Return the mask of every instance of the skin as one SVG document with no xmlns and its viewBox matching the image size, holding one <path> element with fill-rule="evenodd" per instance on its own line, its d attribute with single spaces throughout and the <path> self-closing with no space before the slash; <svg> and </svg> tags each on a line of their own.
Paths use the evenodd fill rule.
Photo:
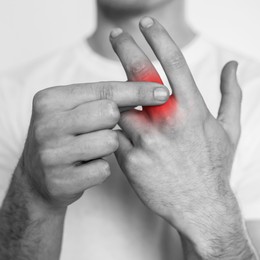
<svg viewBox="0 0 260 260">
<path fill-rule="evenodd" d="M 119 133 L 119 148 L 116 152 L 117 159 L 127 178 L 141 200 L 154 212 L 166 220 L 181 233 L 187 259 L 257 259 L 244 227 L 238 204 L 229 184 L 229 177 L 234 156 L 240 133 L 240 118 L 241 90 L 238 85 L 236 77 L 236 70 L 237 64 L 233 62 L 227 64 L 223 70 L 221 87 L 222 99 L 217 120 L 211 115 L 202 98 L 181 52 L 165 30 L 158 22 L 149 18 L 141 20 L 141 30 L 153 50 L 160 61 L 167 75 L 177 102 L 177 108 L 169 112 L 168 116 L 158 121 L 151 111 L 143 112 L 133 110 L 123 113 L 118 124 L 123 128 Z M 148 77 L 156 72 L 148 59 L 128 34 L 117 29 L 111 33 L 111 42 L 123 65 L 130 81 L 141 76 Z M 128 54 L 130 49 L 131 58 Z"/>
<path fill-rule="evenodd" d="M 186 21 L 185 16 L 185 0 L 150 0 L 146 1 L 126 0 L 127 1 L 115 0 L 111 1 L 107 0 L 100 0 L 96 2 L 98 6 L 97 11 L 97 26 L 95 32 L 88 38 L 88 42 L 94 51 L 103 56 L 110 59 L 118 60 L 109 43 L 108 37 L 111 30 L 116 27 L 120 27 L 134 37 L 141 47 L 151 60 L 155 60 L 156 58 L 153 52 L 152 52 L 144 38 L 138 29 L 138 24 L 141 17 L 147 15 L 157 18 L 165 27 L 170 34 L 170 35 L 174 35 L 174 38 L 178 46 L 182 47 L 190 43 L 195 36 L 195 34 Z M 138 2 L 139 13 L 135 13 L 136 6 L 132 2 Z M 140 5 L 146 6 L 141 8 Z"/>
<path fill-rule="evenodd" d="M 256 259 L 245 231 L 237 203 L 229 186 L 228 177 L 239 133 L 235 133 L 239 127 L 231 130 L 230 121 L 239 123 L 240 91 L 236 81 L 234 63 L 227 65 L 223 71 L 221 91 L 223 95 L 219 118 L 215 119 L 210 115 L 193 81 L 189 71 L 176 46 L 162 29 L 160 35 L 178 55 L 161 60 L 178 100 L 179 108 L 174 118 L 162 120 L 163 127 L 159 128 L 148 114 L 133 111 L 124 112 L 120 119 L 118 114 L 136 105 L 157 105 L 165 102 L 168 96 L 159 102 L 155 100 L 147 88 L 156 85 L 145 84 L 143 90 L 129 93 L 134 86 L 138 88 L 139 84 L 129 86 L 125 83 L 105 83 L 64 86 L 45 90 L 36 95 L 30 129 L 24 151 L 0 213 L 0 245 L 5 245 L 0 248 L 0 258 L 21 259 L 59 259 L 64 218 L 67 206 L 79 198 L 83 191 L 104 181 L 110 174 L 109 165 L 101 158 L 115 151 L 119 162 L 134 189 L 143 202 L 151 209 L 166 220 L 181 233 L 187 259 Z M 124 56 L 124 44 L 131 46 L 141 64 L 145 58 L 145 64 L 152 67 L 149 61 L 129 38 L 119 45 L 121 35 L 112 40 L 113 46 L 120 58 L 130 80 L 135 80 L 135 72 L 127 70 L 136 62 Z M 181 168 L 182 164 L 178 164 L 179 159 L 188 158 L 192 161 L 202 159 L 196 157 L 197 151 L 195 146 L 190 149 L 191 134 L 195 130 L 203 146 L 198 146 L 199 152 L 203 151 L 206 164 L 200 163 L 200 167 Z M 229 144 L 225 148 L 227 159 L 215 148 L 211 154 L 206 153 L 203 148 L 214 148 L 216 144 L 216 136 L 220 139 L 217 147 L 222 150 L 223 143 Z M 142 31 L 160 60 L 163 56 L 157 43 L 149 39 L 149 32 Z M 123 130 L 115 135 L 111 129 L 118 121 Z M 160 170 L 150 166 L 160 158 Z M 168 153 L 160 148 L 161 154 L 156 153 L 160 144 L 167 147 Z M 178 151 L 178 142 L 183 142 L 185 149 Z M 160 176 L 163 188 L 159 190 L 157 184 Z M 95 154 L 89 154 L 87 148 L 94 150 Z M 183 43 L 188 42 L 188 37 L 182 37 Z M 93 123 L 97 123 L 94 129 L 88 129 Z M 131 128 L 134 119 L 136 124 L 136 129 Z M 81 115 L 87 116 L 88 120 L 82 120 Z M 214 164 L 216 157 L 221 166 Z M 93 145 L 92 141 L 97 139 L 101 140 Z M 150 177 L 155 182 L 146 182 Z M 161 170 L 165 176 L 162 181 Z M 187 191 L 184 195 L 179 189 Z M 110 85 L 117 86 L 115 91 Z M 101 108 L 100 114 L 94 113 Z M 221 187 L 222 192 L 215 187 Z M 196 191 L 192 184 L 196 184 Z M 143 178 L 149 174 L 149 178 Z"/>
<path fill-rule="evenodd" d="M 257 259 L 246 233 L 238 205 L 229 185 L 229 175 L 239 135 L 239 127 L 241 92 L 236 79 L 236 62 L 228 63 L 223 70 L 221 87 L 222 100 L 217 120 L 211 116 L 204 103 L 181 52 L 160 24 L 154 20 L 152 26 L 146 29 L 147 19 L 143 19 L 141 28 L 146 38 L 164 67 L 174 92 L 177 103 L 177 111 L 170 111 L 169 116 L 157 121 L 149 113 L 125 109 L 133 106 L 140 105 L 147 106 L 163 104 L 168 98 L 168 91 L 162 86 L 149 83 L 125 83 L 107 82 L 56 87 L 41 91 L 34 97 L 32 118 L 25 147 L 0 214 L 1 222 L 1 244 L 0 257 L 14 259 L 18 256 L 22 259 L 58 259 L 60 252 L 64 218 L 67 206 L 77 200 L 84 190 L 103 182 L 109 175 L 109 165 L 101 158 L 114 152 L 131 185 L 143 202 L 154 212 L 162 217 L 180 232 L 183 242 L 183 248 L 187 259 Z M 146 75 L 154 69 L 148 59 L 128 35 L 117 29 L 111 33 L 111 42 L 131 80 L 140 73 Z M 165 91 L 156 102 L 154 93 L 157 88 Z M 111 129 L 118 123 L 123 130 L 116 133 Z M 130 48 L 135 59 L 130 59 L 125 50 Z M 163 40 L 165 48 L 159 48 Z"/>
<path fill-rule="evenodd" d="M 196 35 L 186 21 L 185 6 L 185 0 L 156 0 L 138 1 L 139 5 L 143 5 L 142 12 L 138 13 L 139 14 L 134 13 L 135 5 L 132 3 L 136 0 L 127 0 L 123 1 L 119 0 L 97 0 L 98 5 L 97 26 L 95 31 L 88 40 L 94 51 L 105 57 L 112 59 L 117 59 L 113 51 L 108 44 L 107 40 L 110 30 L 115 27 L 119 27 L 126 31 L 131 35 L 132 35 L 140 47 L 151 61 L 156 58 L 153 52 L 140 33 L 137 26 L 139 21 L 142 16 L 151 16 L 159 20 L 161 24 L 163 24 L 176 43 L 181 49 L 192 41 Z M 247 221 L 246 226 L 250 237 L 251 237 L 256 248 L 260 253 L 260 223 L 259 219 L 254 221 Z M 112 15 L 105 15 L 103 11 L 105 7 L 110 8 Z M 128 15 L 120 16 L 121 11 L 128 9 L 129 11 Z"/>
<path fill-rule="evenodd" d="M 120 112 L 138 105 L 156 105 L 164 103 L 169 97 L 168 89 L 158 84 L 146 83 L 103 82 L 99 83 L 81 84 L 53 87 L 39 92 L 34 96 L 32 116 L 27 139 L 21 159 L 16 169 L 8 192 L 0 212 L 0 259 L 59 259 L 64 219 L 68 205 L 79 199 L 84 191 L 103 182 L 110 174 L 109 163 L 102 158 L 118 150 L 119 145 L 117 133 L 111 129 L 118 123 Z M 159 91 L 159 97 L 155 95 Z"/>
<path fill-rule="evenodd" d="M 259 248 L 260 241 L 260 237 L 259 233 L 260 227 L 260 222 L 257 220 L 253 221 L 248 221 L 246 222 L 246 226 L 248 231 L 253 244 L 258 254 L 259 257 L 260 255 L 260 246 Z"/>
</svg>

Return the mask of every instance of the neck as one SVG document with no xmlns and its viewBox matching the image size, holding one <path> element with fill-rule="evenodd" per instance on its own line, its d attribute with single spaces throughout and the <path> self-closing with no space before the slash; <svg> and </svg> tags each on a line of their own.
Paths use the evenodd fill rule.
<svg viewBox="0 0 260 260">
<path fill-rule="evenodd" d="M 156 58 L 138 28 L 138 23 L 141 17 L 146 16 L 151 16 L 157 19 L 168 31 L 180 48 L 181 48 L 188 44 L 195 36 L 195 34 L 185 20 L 183 0 L 174 0 L 158 6 L 151 10 L 149 10 L 141 13 L 123 14 L 119 12 L 119 14 L 110 11 L 106 12 L 98 5 L 97 27 L 93 34 L 88 38 L 88 42 L 93 50 L 100 55 L 112 60 L 117 60 L 117 58 L 111 47 L 109 40 L 109 34 L 111 30 L 116 27 L 120 27 L 125 31 L 132 35 L 138 44 L 152 61 Z"/>
</svg>

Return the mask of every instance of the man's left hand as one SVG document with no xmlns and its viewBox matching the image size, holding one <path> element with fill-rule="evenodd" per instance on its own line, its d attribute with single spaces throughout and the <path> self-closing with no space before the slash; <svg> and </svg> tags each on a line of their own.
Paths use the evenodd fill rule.
<svg viewBox="0 0 260 260">
<path fill-rule="evenodd" d="M 122 131 L 118 132 L 120 145 L 116 155 L 119 163 L 130 183 L 142 201 L 153 211 L 165 219 L 180 232 L 186 244 L 194 249 L 198 255 L 204 259 L 228 259 L 251 259 L 253 255 L 245 231 L 238 204 L 230 186 L 229 179 L 235 152 L 240 134 L 240 122 L 241 90 L 238 84 L 236 76 L 237 62 L 230 62 L 224 67 L 221 77 L 221 88 L 222 97 L 218 117 L 214 118 L 209 111 L 195 83 L 191 73 L 181 52 L 162 26 L 155 19 L 145 18 L 140 23 L 141 30 L 162 65 L 169 80 L 174 95 L 169 100 L 170 104 L 159 107 L 163 113 L 158 117 L 158 109 L 148 108 L 143 111 L 131 110 L 123 113 L 119 122 Z M 111 33 L 111 42 L 125 69 L 129 80 L 136 81 L 152 81 L 159 78 L 157 73 L 152 64 L 128 34 L 117 30 Z"/>
</svg>

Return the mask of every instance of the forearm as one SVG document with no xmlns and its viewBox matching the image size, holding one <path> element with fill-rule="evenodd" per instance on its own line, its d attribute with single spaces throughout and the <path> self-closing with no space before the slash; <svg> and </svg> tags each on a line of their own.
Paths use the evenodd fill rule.
<svg viewBox="0 0 260 260">
<path fill-rule="evenodd" d="M 258 258 L 248 236 L 240 211 L 238 204 L 233 194 L 228 197 L 229 202 L 223 202 L 225 206 L 219 205 L 214 205 L 215 211 L 212 206 L 210 211 L 205 210 L 206 217 L 198 219 L 197 226 L 198 224 L 200 230 L 198 233 L 201 237 L 195 237 L 189 238 L 185 235 L 181 235 L 185 259 L 202 259 L 213 260 L 217 259 L 234 260 L 257 260 Z M 225 211 L 221 210 L 226 207 Z"/>
<path fill-rule="evenodd" d="M 243 243 L 242 241 L 241 241 L 233 247 L 234 246 L 223 247 L 222 249 L 217 245 L 217 241 L 214 242 L 216 247 L 215 249 L 213 244 L 211 248 L 205 248 L 205 251 L 200 251 L 200 253 L 199 254 L 196 250 L 196 246 L 192 243 L 186 238 L 182 237 L 183 252 L 186 260 L 216 260 L 220 259 L 229 260 L 258 260 L 257 256 L 248 239 L 244 239 Z"/>
<path fill-rule="evenodd" d="M 62 237 L 64 219 L 65 213 L 65 209 L 55 210 L 55 211 L 49 208 L 41 201 L 36 198 L 27 188 L 25 182 L 22 177 L 21 168 L 18 166 L 15 171 L 13 178 L 0 212 L 0 259 L 16 260 L 20 259 L 33 260 L 55 260 L 59 259 Z"/>
</svg>

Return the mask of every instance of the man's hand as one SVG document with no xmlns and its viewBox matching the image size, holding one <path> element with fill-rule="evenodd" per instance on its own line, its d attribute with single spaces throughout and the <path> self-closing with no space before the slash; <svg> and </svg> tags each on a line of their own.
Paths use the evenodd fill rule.
<svg viewBox="0 0 260 260">
<path fill-rule="evenodd" d="M 80 197 L 84 190 L 103 182 L 109 176 L 110 172 L 108 163 L 102 158 L 116 151 L 118 147 L 118 136 L 112 129 L 118 122 L 120 115 L 120 109 L 127 107 L 133 107 L 139 105 L 150 105 L 161 104 L 168 99 L 168 92 L 166 88 L 157 84 L 139 83 L 101 82 L 103 83 L 73 85 L 57 87 L 46 89 L 37 93 L 34 99 L 32 117 L 28 135 L 21 162 L 22 169 L 34 191 L 43 199 L 52 205 L 63 207 L 70 204 Z M 156 93 L 160 94 L 156 100 Z"/>
<path fill-rule="evenodd" d="M 165 106 L 161 106 L 163 113 L 158 118 L 158 110 L 146 109 L 142 112 L 134 110 L 123 113 L 119 122 L 122 129 L 119 133 L 119 148 L 116 153 L 117 158 L 129 181 L 143 202 L 156 213 L 164 218 L 180 231 L 184 241 L 186 255 L 194 258 L 194 254 L 189 252 L 195 250 L 199 257 L 205 259 L 251 259 L 253 255 L 245 232 L 237 202 L 230 187 L 229 180 L 232 164 L 240 133 L 240 115 L 241 91 L 236 79 L 236 70 L 237 64 L 233 62 L 227 64 L 222 71 L 221 85 L 222 99 L 217 120 L 212 116 L 206 106 L 182 54 L 178 48 L 161 25 L 154 20 L 146 18 L 141 21 L 141 30 L 153 50 L 160 61 L 167 75 L 174 95 L 169 100 L 166 107 L 167 111 L 164 110 Z M 155 77 L 158 82 L 158 75 L 149 60 L 137 46 L 131 37 L 117 29 L 111 33 L 111 42 L 123 65 L 130 80 L 150 80 Z"/>
<path fill-rule="evenodd" d="M 97 83 L 82 84 L 49 88 L 39 92 L 34 98 L 32 116 L 27 139 L 21 159 L 14 173 L 12 181 L 0 212 L 0 259 L 28 259 L 55 260 L 59 259 L 62 238 L 64 218 L 67 206 L 79 198 L 85 190 L 104 181 L 110 175 L 109 164 L 102 158 L 114 152 L 118 147 L 118 135 L 111 129 L 118 123 L 120 112 L 139 105 L 156 105 L 164 103 L 169 98 L 168 90 L 161 85 L 152 83 L 101 82 Z"/>
</svg>

